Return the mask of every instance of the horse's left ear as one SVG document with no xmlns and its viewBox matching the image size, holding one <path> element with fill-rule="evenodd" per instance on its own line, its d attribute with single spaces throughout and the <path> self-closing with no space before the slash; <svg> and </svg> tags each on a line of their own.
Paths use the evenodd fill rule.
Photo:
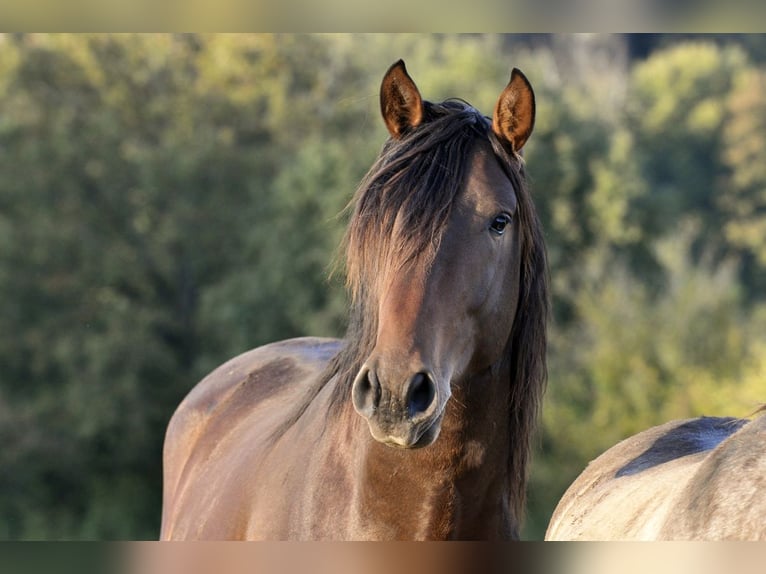
<svg viewBox="0 0 766 574">
<path fill-rule="evenodd" d="M 389 132 L 394 139 L 399 139 L 409 130 L 419 125 L 423 119 L 423 102 L 419 90 L 408 74 L 403 60 L 399 60 L 390 67 L 383 79 L 380 91 L 380 101 L 382 115 Z"/>
<path fill-rule="evenodd" d="M 520 70 L 513 68 L 510 81 L 499 97 L 495 107 L 492 124 L 493 131 L 503 144 L 509 151 L 519 153 L 532 132 L 535 118 L 535 99 L 533 90 L 528 80 Z"/>
</svg>

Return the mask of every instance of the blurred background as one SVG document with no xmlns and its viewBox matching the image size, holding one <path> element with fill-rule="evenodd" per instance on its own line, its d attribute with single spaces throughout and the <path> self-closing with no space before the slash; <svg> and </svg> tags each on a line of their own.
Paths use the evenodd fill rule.
<svg viewBox="0 0 766 574">
<path fill-rule="evenodd" d="M 236 354 L 266 342 L 300 335 L 343 336 L 346 313 L 342 279 L 328 273 L 346 222 L 342 210 L 385 140 L 378 104 L 378 85 L 387 67 L 401 56 L 427 100 L 462 97 L 489 115 L 514 66 L 524 70 L 537 92 L 537 123 L 525 153 L 532 189 L 547 234 L 554 303 L 549 352 L 550 379 L 530 482 L 526 539 L 541 539 L 557 499 L 589 460 L 624 437 L 669 419 L 702 415 L 748 416 L 766 397 L 766 36 L 756 35 L 54 35 L 0 34 L 0 444 L 0 539 L 155 539 L 159 532 L 161 501 L 161 450 L 165 427 L 179 401 L 208 371 Z"/>
</svg>

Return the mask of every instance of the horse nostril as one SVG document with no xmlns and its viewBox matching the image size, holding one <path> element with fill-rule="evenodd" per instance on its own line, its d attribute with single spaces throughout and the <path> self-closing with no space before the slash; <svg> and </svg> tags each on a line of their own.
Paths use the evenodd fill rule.
<svg viewBox="0 0 766 574">
<path fill-rule="evenodd" d="M 409 415 L 411 418 L 428 410 L 435 398 L 436 394 L 435 386 L 431 377 L 426 373 L 421 372 L 416 374 L 412 379 L 409 387 L 407 405 Z"/>
<path fill-rule="evenodd" d="M 377 408 L 380 398 L 380 386 L 373 371 L 365 367 L 359 373 L 353 384 L 352 391 L 352 401 L 355 408 L 362 416 L 369 418 Z"/>
</svg>

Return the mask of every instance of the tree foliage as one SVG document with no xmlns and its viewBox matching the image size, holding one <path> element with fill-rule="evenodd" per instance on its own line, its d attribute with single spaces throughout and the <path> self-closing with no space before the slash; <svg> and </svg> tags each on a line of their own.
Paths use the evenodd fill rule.
<svg viewBox="0 0 766 574">
<path fill-rule="evenodd" d="M 529 493 L 530 513 L 526 536 L 539 539 L 558 497 L 588 460 L 625 436 L 671 418 L 701 415 L 745 415 L 763 401 L 766 375 L 766 241 L 766 102 L 762 43 L 736 37 L 661 39 L 645 59 L 632 60 L 627 41 L 619 36 L 561 36 L 526 44 L 516 37 L 398 35 L 0 35 L 0 411 L 0 467 L 0 538 L 155 538 L 159 527 L 162 440 L 167 421 L 184 394 L 209 370 L 238 353 L 262 343 L 298 335 L 341 336 L 346 306 L 341 282 L 329 272 L 345 224 L 344 205 L 385 139 L 377 102 L 378 83 L 388 64 L 403 56 L 427 98 L 465 97 L 488 114 L 513 65 L 524 69 L 537 93 L 537 123 L 525 155 L 550 254 L 554 309 L 549 357 L 550 383 Z"/>
</svg>

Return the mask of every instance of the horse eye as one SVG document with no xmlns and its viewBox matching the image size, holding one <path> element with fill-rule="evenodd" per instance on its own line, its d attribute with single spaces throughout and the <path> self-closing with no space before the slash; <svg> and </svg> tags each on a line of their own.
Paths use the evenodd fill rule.
<svg viewBox="0 0 766 574">
<path fill-rule="evenodd" d="M 497 216 L 492 222 L 490 226 L 490 230 L 496 234 L 501 235 L 504 233 L 507 226 L 511 221 L 511 217 L 507 214 L 504 213 Z"/>
</svg>

